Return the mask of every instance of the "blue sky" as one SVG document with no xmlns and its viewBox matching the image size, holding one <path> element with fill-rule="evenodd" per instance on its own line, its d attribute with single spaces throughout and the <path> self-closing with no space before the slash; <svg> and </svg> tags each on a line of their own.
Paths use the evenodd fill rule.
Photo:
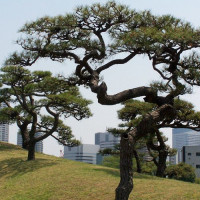
<svg viewBox="0 0 200 200">
<path fill-rule="evenodd" d="M 98 1 L 94 0 L 27 0 L 0 0 L 0 25 L 1 29 L 0 34 L 0 64 L 2 64 L 6 57 L 11 53 L 18 48 L 14 41 L 20 36 L 17 32 L 24 23 L 29 22 L 46 15 L 53 16 L 58 15 L 62 15 L 68 12 L 72 12 L 77 5 L 90 5 L 95 2 L 104 3 L 108 1 L 102 0 Z M 109 94 L 113 94 L 122 90 L 148 84 L 153 80 L 158 78 L 157 74 L 153 72 L 148 62 L 142 57 L 134 59 L 125 66 L 121 66 L 107 70 L 103 75 L 108 85 L 108 90 Z M 118 123 L 116 111 L 120 108 L 120 105 L 112 106 L 103 106 L 98 104 L 95 95 L 90 92 L 89 90 L 81 89 L 85 97 L 92 99 L 94 103 L 91 107 L 94 116 L 90 119 L 78 122 L 72 119 L 66 120 L 67 124 L 71 125 L 73 132 L 78 139 L 82 139 L 83 143 L 87 143 L 91 144 L 94 143 L 94 133 L 99 132 L 104 132 L 109 127 L 116 127 Z M 200 0 L 119 0 L 118 2 L 128 5 L 132 8 L 138 10 L 145 10 L 143 9 L 151 10 L 153 14 L 159 15 L 166 14 L 170 14 L 187 21 L 191 22 L 194 26 L 199 27 L 200 25 L 199 16 Z M 60 72 L 67 75 L 73 69 L 65 64 L 67 63 L 61 64 L 55 63 L 44 60 L 33 66 L 33 69 L 42 69 Z M 45 141 L 45 152 L 48 153 L 58 155 L 59 150 L 61 147 L 57 145 L 57 143 L 49 139 Z M 200 109 L 198 103 L 198 99 L 200 99 L 199 91 L 197 88 L 194 95 L 190 99 L 195 105 L 197 109 Z M 12 143 L 16 143 L 16 137 L 17 127 L 15 126 L 11 126 L 10 140 Z M 171 131 L 167 129 L 166 133 L 170 137 Z"/>
</svg>

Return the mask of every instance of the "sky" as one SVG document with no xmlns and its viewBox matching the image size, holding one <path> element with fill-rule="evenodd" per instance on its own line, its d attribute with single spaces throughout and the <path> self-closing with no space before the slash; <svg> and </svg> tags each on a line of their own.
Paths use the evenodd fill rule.
<svg viewBox="0 0 200 200">
<path fill-rule="evenodd" d="M 18 47 L 15 42 L 19 36 L 18 30 L 27 22 L 30 22 L 47 15 L 50 16 L 63 15 L 69 12 L 73 12 L 74 8 L 79 5 L 90 5 L 97 2 L 105 3 L 107 0 L 74 0 L 21 0 L 0 0 L 0 25 L 1 29 L 0 34 L 0 65 L 2 65 L 5 59 L 14 51 L 18 49 Z M 98 104 L 95 94 L 94 94 L 88 89 L 81 88 L 81 92 L 85 98 L 91 99 L 93 103 L 90 107 L 94 117 L 77 122 L 75 119 L 66 119 L 65 123 L 71 127 L 76 138 L 81 140 L 85 144 L 94 144 L 94 134 L 98 132 L 105 132 L 108 127 L 116 127 L 120 122 L 117 118 L 117 112 L 121 107 L 121 105 L 109 106 L 105 106 Z M 108 86 L 108 93 L 113 94 L 123 90 L 148 84 L 153 80 L 159 79 L 158 74 L 152 70 L 150 63 L 144 57 L 140 56 L 125 65 L 117 66 L 104 72 L 103 77 Z M 199 15 L 200 0 L 118 0 L 117 2 L 127 5 L 136 10 L 150 10 L 154 15 L 170 14 L 186 21 L 191 22 L 193 26 L 198 27 L 200 26 Z M 52 71 L 54 73 L 60 73 L 67 75 L 71 73 L 74 68 L 74 65 L 70 63 L 58 63 L 43 59 L 30 68 L 34 71 L 39 69 Z M 44 153 L 55 155 L 59 156 L 59 150 L 64 148 L 51 138 L 47 138 L 44 142 Z M 193 90 L 195 94 L 184 97 L 194 103 L 196 109 L 199 110 L 200 106 L 198 102 L 200 98 L 200 93 L 198 88 Z M 10 127 L 10 135 L 9 142 L 16 144 L 16 134 L 18 130 L 15 124 Z M 165 129 L 164 132 L 169 138 L 169 144 L 171 144 L 171 129 Z"/>
</svg>

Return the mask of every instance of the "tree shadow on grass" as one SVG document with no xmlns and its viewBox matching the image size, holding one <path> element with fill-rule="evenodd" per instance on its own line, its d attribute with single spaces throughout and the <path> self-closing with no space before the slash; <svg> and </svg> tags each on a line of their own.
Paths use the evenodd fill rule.
<svg viewBox="0 0 200 200">
<path fill-rule="evenodd" d="M 159 179 L 161 178 L 154 176 L 156 175 L 150 175 L 146 174 L 138 173 L 135 172 L 133 176 L 133 178 L 138 179 L 149 179 L 153 180 L 156 179 L 154 180 Z"/>
<path fill-rule="evenodd" d="M 20 176 L 24 174 L 38 170 L 38 169 L 51 166 L 56 165 L 56 163 L 55 161 L 51 161 L 46 159 L 42 159 L 38 158 L 37 160 L 31 161 L 26 161 L 20 157 L 21 158 L 12 158 L 1 161 L 0 162 L 0 178 L 4 176 L 9 177 L 13 177 Z"/>
<path fill-rule="evenodd" d="M 95 171 L 104 172 L 118 178 L 119 176 L 120 178 L 120 171 L 115 169 L 109 168 L 111 169 L 107 168 L 97 168 L 99 169 L 94 169 Z M 136 173 L 136 171 L 133 175 L 133 179 L 149 179 L 154 180 L 163 179 L 164 181 L 164 178 L 161 178 L 151 175 L 144 174 L 140 173 Z"/>
<path fill-rule="evenodd" d="M 0 142 L 0 151 L 7 151 L 20 150 L 24 150 L 19 146 L 15 145 L 4 142 Z"/>
<path fill-rule="evenodd" d="M 118 178 L 120 175 L 120 174 L 119 170 L 114 169 L 110 168 L 112 169 L 106 168 L 98 168 L 93 170 L 99 172 L 104 172 L 108 174 Z"/>
</svg>

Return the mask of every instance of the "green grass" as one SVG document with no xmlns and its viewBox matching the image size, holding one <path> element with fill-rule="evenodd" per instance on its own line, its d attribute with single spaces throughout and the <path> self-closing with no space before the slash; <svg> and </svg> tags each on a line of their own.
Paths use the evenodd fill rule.
<svg viewBox="0 0 200 200">
<path fill-rule="evenodd" d="M 114 191 L 119 182 L 119 171 L 115 169 L 81 163 L 58 158 L 51 156 L 40 154 L 36 154 L 36 160 L 27 162 L 26 160 L 27 152 L 16 146 L 4 143 L 0 143 L 0 199 L 3 200 L 110 200 L 114 199 Z M 129 199 L 140 200 L 185 200 L 183 199 L 192 200 L 200 200 L 200 185 L 173 180 L 163 179 L 151 176 L 134 174 L 134 190 Z"/>
</svg>

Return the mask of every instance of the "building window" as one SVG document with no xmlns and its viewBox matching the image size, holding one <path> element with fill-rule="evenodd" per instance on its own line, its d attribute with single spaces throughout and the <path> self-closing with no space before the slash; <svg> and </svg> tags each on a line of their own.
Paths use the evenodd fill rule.
<svg viewBox="0 0 200 200">
<path fill-rule="evenodd" d="M 196 156 L 200 156 L 200 152 L 196 152 Z"/>
<path fill-rule="evenodd" d="M 191 156 L 191 153 L 188 153 L 188 156 Z"/>
<path fill-rule="evenodd" d="M 200 165 L 196 165 L 196 168 L 200 168 Z"/>
<path fill-rule="evenodd" d="M 109 140 L 109 135 L 106 135 L 105 140 L 105 142 L 108 142 Z"/>
<path fill-rule="evenodd" d="M 68 147 L 68 151 L 71 151 L 71 147 Z"/>
</svg>

